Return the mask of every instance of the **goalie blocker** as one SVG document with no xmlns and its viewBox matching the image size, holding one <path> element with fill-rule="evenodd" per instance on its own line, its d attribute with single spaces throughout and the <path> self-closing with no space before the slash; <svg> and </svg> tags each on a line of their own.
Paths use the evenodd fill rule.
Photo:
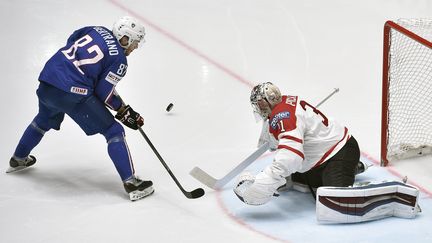
<svg viewBox="0 0 432 243">
<path fill-rule="evenodd" d="M 418 203 L 419 189 L 401 182 L 393 181 L 376 184 L 370 184 L 366 186 L 354 187 L 321 187 L 317 189 L 316 206 L 316 210 L 317 220 L 322 223 L 354 223 L 375 220 L 393 216 L 403 218 L 414 218 L 421 211 Z"/>
</svg>

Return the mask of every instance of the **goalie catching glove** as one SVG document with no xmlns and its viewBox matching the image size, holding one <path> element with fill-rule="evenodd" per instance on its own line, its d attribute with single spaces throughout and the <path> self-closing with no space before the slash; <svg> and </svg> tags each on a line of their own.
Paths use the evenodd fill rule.
<svg viewBox="0 0 432 243">
<path fill-rule="evenodd" d="M 280 196 L 277 192 L 277 188 L 278 188 L 286 183 L 285 179 L 276 179 L 268 175 L 264 172 L 259 173 L 256 177 L 249 172 L 243 172 L 238 179 L 235 187 L 234 192 L 240 200 L 247 204 L 252 205 L 261 205 L 266 203 L 271 200 L 272 196 Z"/>
<path fill-rule="evenodd" d="M 117 112 L 115 116 L 115 118 L 119 120 L 121 122 L 126 126 L 132 129 L 136 130 L 144 124 L 144 120 L 140 115 L 140 114 L 136 112 L 128 105 L 124 106 L 122 106 Z"/>
</svg>

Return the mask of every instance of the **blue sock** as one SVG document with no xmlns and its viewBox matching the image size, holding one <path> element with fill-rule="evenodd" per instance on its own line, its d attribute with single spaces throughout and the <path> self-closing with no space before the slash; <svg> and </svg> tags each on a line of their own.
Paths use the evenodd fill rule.
<svg viewBox="0 0 432 243">
<path fill-rule="evenodd" d="M 37 127 L 37 126 L 33 121 L 27 128 L 24 133 L 19 142 L 14 153 L 14 156 L 20 158 L 26 158 L 30 153 L 33 148 L 37 146 L 43 137 L 45 131 Z"/>
<path fill-rule="evenodd" d="M 120 140 L 112 141 L 108 142 L 108 153 L 116 168 L 122 180 L 123 181 L 124 181 L 130 178 L 134 173 L 134 169 L 131 157 L 129 151 L 128 147 L 124 139 L 118 139 Z"/>
</svg>

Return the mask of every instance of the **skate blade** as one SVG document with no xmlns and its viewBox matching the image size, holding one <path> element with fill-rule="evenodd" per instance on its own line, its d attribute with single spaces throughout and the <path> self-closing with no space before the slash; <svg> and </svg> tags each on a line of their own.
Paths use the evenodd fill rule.
<svg viewBox="0 0 432 243">
<path fill-rule="evenodd" d="M 23 170 L 24 169 L 29 168 L 26 166 L 18 166 L 16 167 L 9 167 L 6 172 L 6 173 L 10 173 Z"/>
<path fill-rule="evenodd" d="M 129 193 L 129 196 L 131 201 L 135 201 L 141 199 L 150 195 L 154 192 L 154 188 L 151 186 L 141 191 L 136 191 Z"/>
</svg>

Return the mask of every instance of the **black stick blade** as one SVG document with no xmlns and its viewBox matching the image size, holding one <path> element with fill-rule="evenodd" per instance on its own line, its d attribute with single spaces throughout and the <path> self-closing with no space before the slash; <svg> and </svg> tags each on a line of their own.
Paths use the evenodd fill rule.
<svg viewBox="0 0 432 243">
<path fill-rule="evenodd" d="M 186 194 L 185 193 L 186 197 L 187 197 L 191 199 L 194 199 L 202 197 L 205 193 L 205 192 L 202 188 L 198 188 L 194 190 Z"/>
</svg>

